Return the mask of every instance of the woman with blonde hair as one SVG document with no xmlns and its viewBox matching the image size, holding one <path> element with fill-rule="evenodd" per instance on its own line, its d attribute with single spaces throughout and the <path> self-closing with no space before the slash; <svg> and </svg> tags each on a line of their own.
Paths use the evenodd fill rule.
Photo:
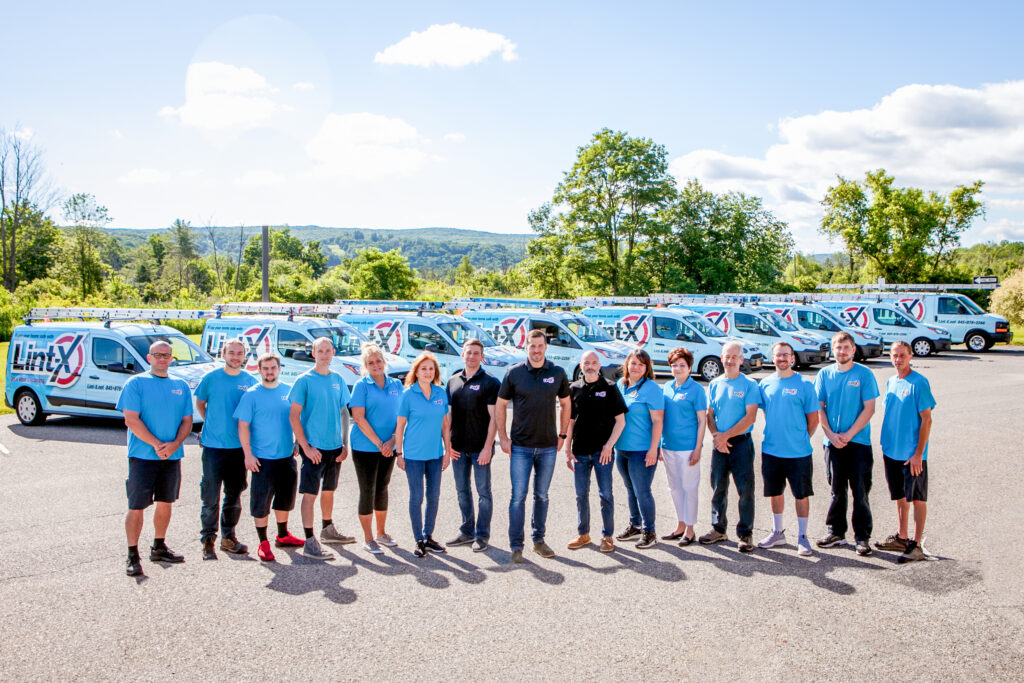
<svg viewBox="0 0 1024 683">
<path fill-rule="evenodd" d="M 444 553 L 446 549 L 432 538 L 438 506 L 442 471 L 448 467 L 450 460 L 450 419 L 448 413 L 448 396 L 441 383 L 440 368 L 433 354 L 425 351 L 415 359 L 405 381 L 406 388 L 402 393 L 398 411 L 395 447 L 398 467 L 406 472 L 409 485 L 409 512 L 417 547 L 414 555 L 422 558 L 427 552 Z"/>
<path fill-rule="evenodd" d="M 398 409 L 403 389 L 401 381 L 386 375 L 387 367 L 383 352 L 377 344 L 366 342 L 361 347 L 361 379 L 354 384 L 349 405 L 354 424 L 350 439 L 353 461 L 359 486 L 358 516 L 365 536 L 364 549 L 375 554 L 383 553 L 382 545 L 393 546 L 398 545 L 387 533 L 385 528 L 388 506 L 388 487 L 395 462 L 394 451 Z M 375 517 L 378 535 L 373 537 L 372 526 Z"/>
</svg>

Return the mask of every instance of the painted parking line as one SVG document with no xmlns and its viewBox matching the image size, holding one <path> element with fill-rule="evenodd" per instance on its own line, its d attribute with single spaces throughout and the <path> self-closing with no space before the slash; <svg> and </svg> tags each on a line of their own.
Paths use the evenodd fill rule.
<svg viewBox="0 0 1024 683">
<path fill-rule="evenodd" d="M 0 452 L 4 455 L 10 455 L 10 451 L 1 443 L 0 444 Z"/>
</svg>

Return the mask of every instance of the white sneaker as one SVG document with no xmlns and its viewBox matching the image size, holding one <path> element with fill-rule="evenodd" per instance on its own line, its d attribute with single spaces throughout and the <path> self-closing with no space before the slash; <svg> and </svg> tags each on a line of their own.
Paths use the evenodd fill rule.
<svg viewBox="0 0 1024 683">
<path fill-rule="evenodd" d="M 805 534 L 799 537 L 797 545 L 798 545 L 798 554 L 802 556 L 811 556 L 813 553 L 809 540 Z"/>
<path fill-rule="evenodd" d="M 766 549 L 786 544 L 785 530 L 781 530 L 779 531 L 773 531 L 763 539 L 757 543 L 758 548 Z"/>
<path fill-rule="evenodd" d="M 381 533 L 376 539 L 376 543 L 384 546 L 393 547 L 397 547 L 399 543 L 395 542 L 391 536 L 386 533 Z"/>
<path fill-rule="evenodd" d="M 385 552 L 375 540 L 365 541 L 363 548 L 368 552 L 375 554 L 382 554 Z"/>
</svg>

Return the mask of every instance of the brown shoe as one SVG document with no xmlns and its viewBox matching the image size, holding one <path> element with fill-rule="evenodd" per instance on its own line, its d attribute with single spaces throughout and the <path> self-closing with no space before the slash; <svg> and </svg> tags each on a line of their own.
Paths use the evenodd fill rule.
<svg viewBox="0 0 1024 683">
<path fill-rule="evenodd" d="M 590 544 L 591 540 L 589 534 L 582 534 L 572 541 L 568 543 L 568 549 L 573 550 L 579 549 L 585 546 Z"/>
<path fill-rule="evenodd" d="M 727 534 L 720 532 L 713 528 L 713 529 L 698 539 L 701 544 L 713 544 L 726 541 L 728 538 Z"/>
<path fill-rule="evenodd" d="M 226 552 L 233 554 L 244 554 L 248 552 L 247 546 L 241 543 L 235 537 L 224 537 L 221 541 L 220 548 Z"/>
<path fill-rule="evenodd" d="M 600 551 L 606 553 L 614 552 L 615 548 L 614 543 L 612 537 L 603 537 L 600 546 Z"/>
</svg>

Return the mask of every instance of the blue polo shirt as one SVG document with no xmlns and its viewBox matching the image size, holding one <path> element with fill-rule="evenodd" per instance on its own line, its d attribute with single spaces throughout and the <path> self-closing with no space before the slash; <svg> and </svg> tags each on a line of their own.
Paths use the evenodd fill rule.
<svg viewBox="0 0 1024 683">
<path fill-rule="evenodd" d="M 371 376 L 365 376 L 354 384 L 349 404 L 350 409 L 360 407 L 365 409 L 365 417 L 376 435 L 383 441 L 390 440 L 395 431 L 401 395 L 404 389 L 402 383 L 394 378 L 386 377 L 383 388 L 377 385 Z M 357 425 L 353 424 L 351 429 L 350 444 L 352 449 L 367 452 L 380 452 L 374 444 Z"/>
<path fill-rule="evenodd" d="M 255 378 L 243 369 L 237 376 L 230 375 L 221 368 L 207 373 L 200 382 L 195 394 L 197 399 L 206 402 L 206 409 L 200 441 L 204 447 L 227 449 L 237 449 L 241 447 L 238 435 L 237 421 L 234 417 L 234 412 L 241 398 L 247 390 L 258 382 Z"/>
<path fill-rule="evenodd" d="M 674 451 L 692 451 L 696 446 L 698 423 L 697 412 L 707 410 L 707 398 L 703 388 L 692 378 L 688 378 L 683 384 L 678 386 L 676 380 L 669 381 L 663 387 L 664 401 L 664 425 L 662 437 L 662 447 Z"/>
<path fill-rule="evenodd" d="M 442 435 L 442 423 L 448 412 L 448 398 L 444 386 L 432 385 L 429 399 L 425 396 L 418 382 L 403 391 L 399 404 L 398 415 L 407 420 L 403 441 L 403 457 L 408 460 L 432 460 L 442 457 L 444 453 L 444 447 Z"/>
<path fill-rule="evenodd" d="M 745 417 L 747 407 L 751 405 L 760 405 L 761 399 L 757 382 L 742 374 L 733 379 L 727 379 L 724 374 L 711 381 L 708 387 L 708 406 L 714 411 L 715 425 L 718 431 L 725 432 L 735 425 Z M 743 433 L 750 433 L 752 426 L 746 429 Z"/>
<path fill-rule="evenodd" d="M 293 434 L 289 420 L 290 404 L 288 397 L 290 386 L 282 383 L 272 390 L 258 384 L 252 387 L 243 395 L 234 413 L 235 419 L 250 424 L 250 448 L 254 457 L 261 459 L 273 460 L 291 457 L 293 453 Z"/>
<path fill-rule="evenodd" d="M 186 381 L 172 377 L 158 377 L 147 371 L 130 377 L 123 387 L 116 406 L 117 410 L 138 412 L 143 422 L 152 435 L 163 442 L 173 441 L 184 418 L 193 414 L 191 391 Z M 128 457 L 145 460 L 160 460 L 154 448 L 140 439 L 129 428 L 127 436 Z M 180 446 L 167 460 L 181 459 L 184 455 L 184 448 Z"/>
<path fill-rule="evenodd" d="M 326 450 L 340 449 L 344 443 L 341 427 L 341 411 L 345 410 L 350 398 L 349 391 L 339 372 L 330 371 L 324 376 L 312 368 L 296 378 L 289 395 L 290 402 L 302 406 L 300 421 L 307 440 L 314 448 Z"/>
<path fill-rule="evenodd" d="M 877 398 L 879 394 L 878 385 L 872 372 L 863 365 L 855 363 L 852 368 L 844 372 L 840 371 L 837 363 L 820 370 L 815 379 L 814 384 L 818 400 L 824 405 L 830 428 L 836 435 L 844 432 L 852 426 L 863 409 L 864 402 Z M 851 442 L 871 446 L 870 422 L 852 438 Z M 823 444 L 830 445 L 826 436 Z"/>
<path fill-rule="evenodd" d="M 774 374 L 761 380 L 759 387 L 762 402 L 761 406 L 765 413 L 765 425 L 762 446 L 762 453 L 781 458 L 797 458 L 811 456 L 813 450 L 807 428 L 806 415 L 818 413 L 819 405 L 813 384 L 797 373 L 783 379 Z"/>
<path fill-rule="evenodd" d="M 900 379 L 897 374 L 888 379 L 885 400 L 885 411 L 880 438 L 883 455 L 891 459 L 905 461 L 913 456 L 917 446 L 921 422 L 920 413 L 937 405 L 927 379 L 919 373 L 912 370 L 906 378 Z M 927 461 L 929 445 L 925 444 L 922 458 Z"/>
<path fill-rule="evenodd" d="M 627 407 L 625 418 L 625 426 L 614 448 L 625 451 L 648 451 L 651 446 L 653 427 L 650 410 L 664 410 L 665 397 L 661 389 L 654 380 L 644 378 L 639 383 L 627 388 L 622 378 L 616 383 Z"/>
</svg>

